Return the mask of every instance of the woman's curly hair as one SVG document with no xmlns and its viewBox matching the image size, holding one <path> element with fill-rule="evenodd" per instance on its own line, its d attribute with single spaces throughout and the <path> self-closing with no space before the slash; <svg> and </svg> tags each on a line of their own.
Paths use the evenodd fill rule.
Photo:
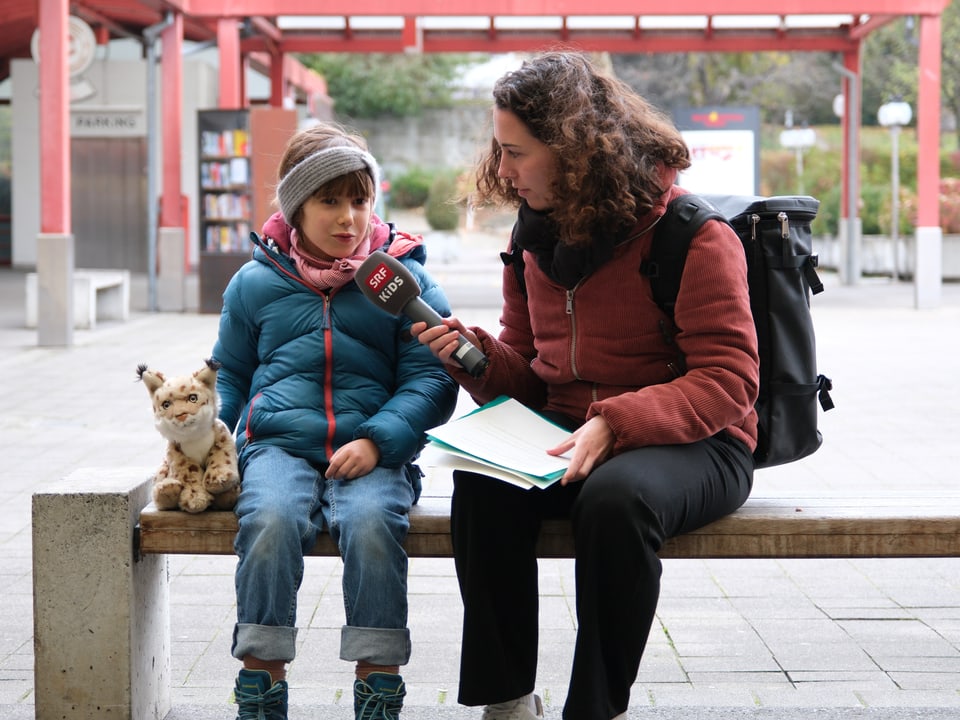
<svg viewBox="0 0 960 720">
<path fill-rule="evenodd" d="M 590 243 L 593 233 L 622 232 L 653 206 L 663 192 L 661 166 L 683 170 L 690 166 L 689 149 L 671 120 L 619 79 L 599 71 L 583 54 L 569 52 L 547 52 L 523 63 L 522 67 L 499 78 L 493 90 L 495 108 L 515 113 L 535 138 L 549 146 L 559 167 L 552 189 L 554 204 L 551 215 L 561 228 L 563 242 L 575 245 Z M 495 138 L 483 154 L 477 169 L 478 201 L 519 206 L 520 198 L 508 180 L 497 176 L 502 152 Z"/>
</svg>

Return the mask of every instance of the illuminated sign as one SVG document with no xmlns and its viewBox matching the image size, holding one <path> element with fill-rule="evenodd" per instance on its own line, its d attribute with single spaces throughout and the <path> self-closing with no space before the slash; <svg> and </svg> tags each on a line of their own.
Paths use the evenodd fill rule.
<svg viewBox="0 0 960 720">
<path fill-rule="evenodd" d="M 674 112 L 674 120 L 690 150 L 692 164 L 690 168 L 681 173 L 677 183 L 692 192 L 707 194 L 757 195 L 759 191 L 759 146 L 760 128 L 759 109 L 755 107 L 705 107 L 682 109 Z"/>
</svg>

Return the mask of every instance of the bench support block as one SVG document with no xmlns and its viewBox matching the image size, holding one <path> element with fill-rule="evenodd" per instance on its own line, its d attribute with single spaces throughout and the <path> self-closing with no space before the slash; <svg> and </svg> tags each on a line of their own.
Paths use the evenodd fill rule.
<svg viewBox="0 0 960 720">
<path fill-rule="evenodd" d="M 140 510 L 150 500 L 150 469 L 132 475 L 129 468 L 118 468 L 116 473 L 100 468 L 88 471 L 80 470 L 34 494 L 32 506 L 36 720 L 162 720 L 171 708 L 170 629 L 167 559 L 163 554 L 134 560 L 133 536 Z"/>
</svg>

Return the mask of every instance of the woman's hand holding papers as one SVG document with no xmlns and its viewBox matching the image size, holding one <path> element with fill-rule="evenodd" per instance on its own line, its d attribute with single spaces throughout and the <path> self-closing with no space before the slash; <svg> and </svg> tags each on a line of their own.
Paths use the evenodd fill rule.
<svg viewBox="0 0 960 720">
<path fill-rule="evenodd" d="M 572 433 L 566 440 L 555 447 L 548 450 L 548 454 L 558 456 L 571 451 L 569 465 L 560 481 L 562 485 L 583 480 L 595 468 L 604 462 L 609 456 L 615 444 L 615 435 L 602 416 L 596 415 Z"/>
</svg>

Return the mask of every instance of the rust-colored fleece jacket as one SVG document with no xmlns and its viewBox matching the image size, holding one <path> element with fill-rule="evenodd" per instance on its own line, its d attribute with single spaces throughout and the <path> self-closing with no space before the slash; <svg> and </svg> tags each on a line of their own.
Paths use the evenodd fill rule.
<svg viewBox="0 0 960 720">
<path fill-rule="evenodd" d="M 675 307 L 676 347 L 668 345 L 661 324 L 670 322 L 654 301 L 648 279 L 638 272 L 641 262 L 650 255 L 654 221 L 664 214 L 667 202 L 684 190 L 671 185 L 658 206 L 638 222 L 630 239 L 616 249 L 614 257 L 570 291 L 548 279 L 528 252 L 525 256 L 526 299 L 520 291 L 512 266 L 504 269 L 500 337 L 473 327 L 491 364 L 479 379 L 456 369 L 450 371 L 479 404 L 506 394 L 537 410 L 550 410 L 584 421 L 600 413 L 616 435 L 615 453 L 643 446 L 692 443 L 725 430 L 752 449 L 756 446 L 757 420 L 755 409 L 759 378 L 756 332 L 750 309 L 745 260 L 739 239 L 728 225 L 710 220 L 697 232 L 690 246 Z M 685 372 L 677 374 L 678 347 L 685 361 Z"/>
</svg>

